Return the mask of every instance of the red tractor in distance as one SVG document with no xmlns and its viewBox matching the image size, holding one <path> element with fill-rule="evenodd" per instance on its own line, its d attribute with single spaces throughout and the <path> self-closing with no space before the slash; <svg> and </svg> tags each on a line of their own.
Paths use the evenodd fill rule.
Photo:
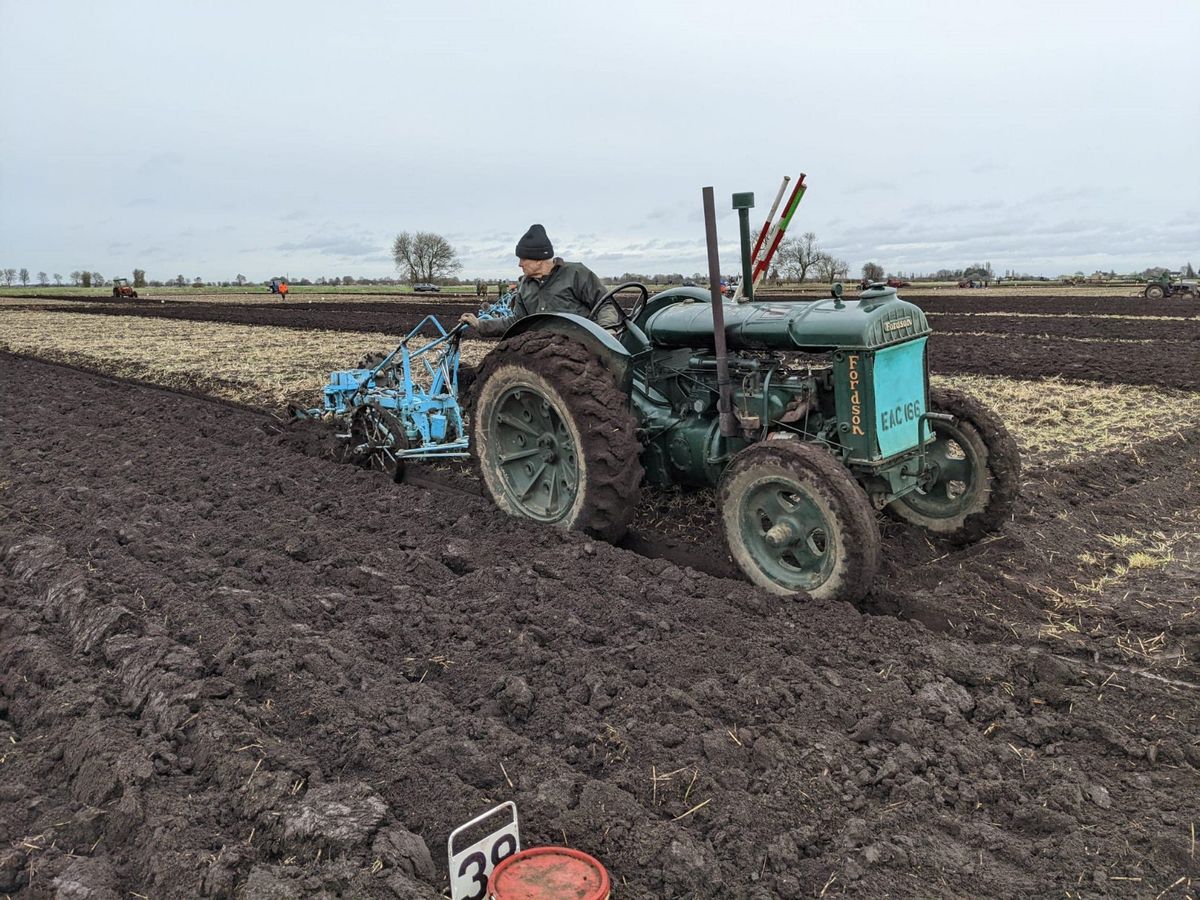
<svg viewBox="0 0 1200 900">
<path fill-rule="evenodd" d="M 114 278 L 113 283 L 112 294 L 114 298 L 128 298 L 137 299 L 138 295 L 126 278 Z"/>
</svg>

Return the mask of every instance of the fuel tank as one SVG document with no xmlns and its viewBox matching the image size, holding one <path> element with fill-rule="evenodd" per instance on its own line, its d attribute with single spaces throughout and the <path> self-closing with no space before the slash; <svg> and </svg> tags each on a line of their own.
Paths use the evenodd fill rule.
<svg viewBox="0 0 1200 900">
<path fill-rule="evenodd" d="M 929 334 L 931 330 L 924 314 L 918 307 L 899 298 L 894 288 L 879 287 L 864 292 L 858 299 L 829 299 L 813 301 L 723 303 L 727 346 L 732 350 L 799 350 L 818 352 L 835 348 L 875 349 Z M 650 303 L 643 327 L 652 347 L 714 348 L 712 306 L 701 291 L 681 291 L 657 295 Z M 656 301 L 663 303 L 655 309 Z"/>
</svg>

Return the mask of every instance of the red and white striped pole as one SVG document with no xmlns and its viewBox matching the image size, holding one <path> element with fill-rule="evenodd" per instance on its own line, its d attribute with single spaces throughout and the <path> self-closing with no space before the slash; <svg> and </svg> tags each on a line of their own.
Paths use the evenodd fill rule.
<svg viewBox="0 0 1200 900">
<path fill-rule="evenodd" d="M 768 248 L 765 254 L 755 263 L 753 279 L 753 283 L 756 287 L 764 276 L 777 249 L 806 190 L 804 182 L 806 175 L 802 172 L 789 198 L 779 222 L 768 239 Z"/>
</svg>

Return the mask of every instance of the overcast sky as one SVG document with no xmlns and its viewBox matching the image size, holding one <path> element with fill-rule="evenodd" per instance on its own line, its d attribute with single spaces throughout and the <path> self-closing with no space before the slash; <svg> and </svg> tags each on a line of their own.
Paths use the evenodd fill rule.
<svg viewBox="0 0 1200 900">
<path fill-rule="evenodd" d="M 755 191 L 757 227 L 783 175 L 807 172 L 809 188 L 792 229 L 815 231 L 822 246 L 858 268 L 873 259 L 895 273 L 977 263 L 1044 274 L 1200 263 L 1200 1 L 1049 2 L 663 2 L 265 2 L 0 0 L 0 266 L 64 274 L 87 267 L 110 277 L 144 267 L 150 278 L 393 275 L 390 244 L 400 230 L 431 230 L 446 234 L 461 254 L 464 276 L 514 275 L 514 243 L 532 221 L 544 223 L 559 255 L 585 262 L 601 274 L 705 271 L 701 187 L 716 187 L 724 270 L 736 271 L 736 220 L 728 208 L 732 191 Z"/>
</svg>

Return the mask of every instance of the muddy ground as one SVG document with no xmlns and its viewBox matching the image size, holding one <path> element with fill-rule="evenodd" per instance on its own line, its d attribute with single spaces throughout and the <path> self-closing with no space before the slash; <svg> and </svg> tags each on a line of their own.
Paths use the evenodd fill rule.
<svg viewBox="0 0 1200 900">
<path fill-rule="evenodd" d="M 436 897 L 445 884 L 444 842 L 451 827 L 502 799 L 517 800 L 527 844 L 568 842 L 604 860 L 620 897 L 1003 896 L 1187 896 L 1195 890 L 1200 666 L 1197 428 L 1055 471 L 1028 471 L 1017 517 L 998 537 L 960 549 L 886 523 L 886 572 L 864 605 L 777 600 L 749 587 L 572 535 L 507 519 L 472 492 L 403 484 L 322 458 L 319 443 L 263 414 L 1 354 L 0 409 L 0 892 L 32 897 Z M 1171 559 L 1080 590 L 1080 554 L 1096 549 L 1098 536 L 1153 529 L 1171 539 Z M 452 486 L 464 470 L 435 473 Z"/>
<path fill-rule="evenodd" d="M 1009 294 L 1002 291 L 987 290 L 955 295 L 916 292 L 900 289 L 900 296 L 915 303 L 928 312 L 984 312 L 999 311 L 1013 313 L 1038 314 L 1110 315 L 1191 317 L 1200 316 L 1200 302 L 1176 297 L 1153 301 L 1141 297 L 1122 294 L 1078 296 Z"/>
<path fill-rule="evenodd" d="M 44 311 L 158 318 L 189 321 L 281 326 L 297 328 L 402 334 L 414 327 L 426 315 L 435 315 L 445 324 L 453 323 L 463 312 L 477 311 L 478 305 L 473 302 L 428 300 L 414 302 L 411 298 L 404 300 L 329 301 L 320 303 L 296 302 L 269 304 L 134 301 L 118 303 L 69 303 L 31 307 Z"/>
<path fill-rule="evenodd" d="M 1139 340 L 1174 343 L 1200 342 L 1200 318 L 1162 317 L 1111 315 L 1090 316 L 1042 314 L 1009 315 L 1000 313 L 973 314 L 951 313 L 932 313 L 927 317 L 936 332 L 1002 333 L 1006 334 L 1071 338 L 1094 340 Z"/>
<path fill-rule="evenodd" d="M 935 333 L 929 339 L 928 352 L 930 371 L 940 375 L 966 374 L 999 375 L 1030 379 L 1056 377 L 1107 383 L 1159 386 L 1189 390 L 1200 390 L 1200 342 L 1177 341 L 1082 340 L 1026 335 Z"/>
</svg>

